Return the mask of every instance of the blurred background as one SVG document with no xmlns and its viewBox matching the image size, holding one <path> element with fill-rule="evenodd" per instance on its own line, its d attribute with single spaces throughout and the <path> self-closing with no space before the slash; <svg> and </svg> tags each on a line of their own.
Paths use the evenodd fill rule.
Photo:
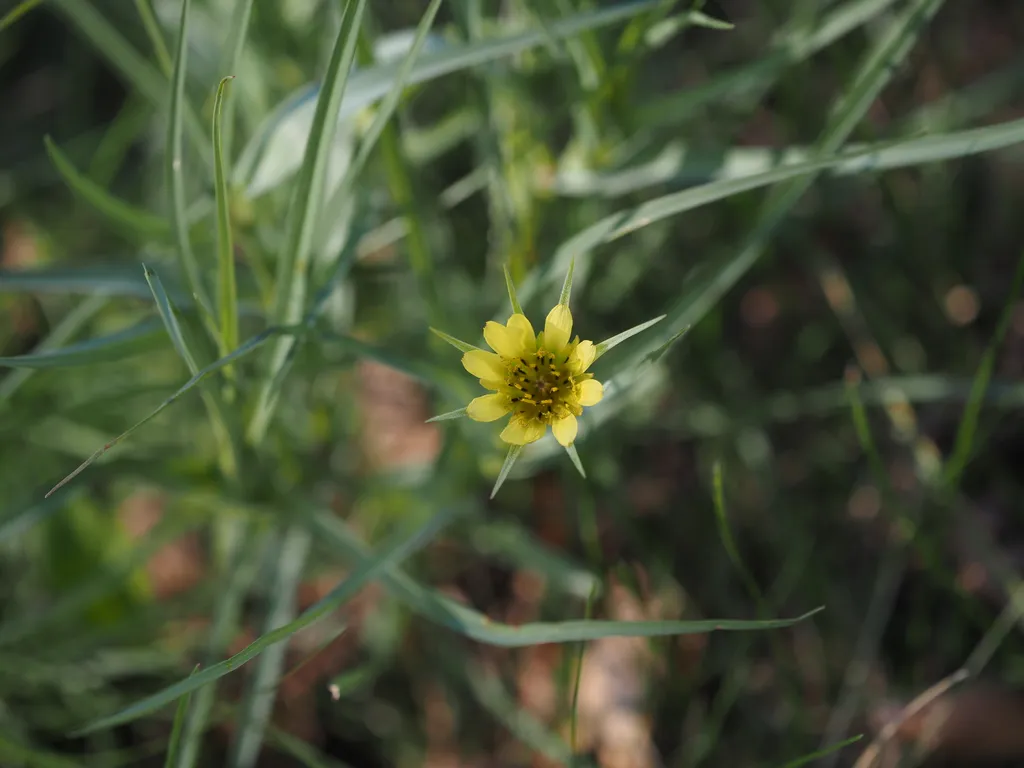
<svg viewBox="0 0 1024 768">
<path fill-rule="evenodd" d="M 719 766 L 1024 765 L 1024 660 L 1018 573 L 1024 565 L 1024 305 L 1020 298 L 1024 226 L 1024 5 L 1014 0 L 645 0 L 397 0 L 369 3 L 333 0 L 0 0 L 0 766 L 70 766 Z M 526 450 L 493 500 L 488 499 L 505 457 L 495 424 L 426 418 L 464 406 L 480 389 L 429 325 L 478 344 L 484 322 L 510 312 L 502 269 L 507 264 L 535 326 L 541 323 L 573 258 L 575 331 L 595 342 L 666 314 L 594 366 L 609 395 L 580 421 L 582 476 L 550 437 Z M 95 453 L 166 403 L 166 407 L 101 456 Z M 749 631 L 708 632 L 722 620 L 746 620 Z M 824 609 L 784 628 L 757 628 L 758 621 L 795 618 Z M 94 462 L 48 497 L 46 492 L 91 458 Z"/>
</svg>

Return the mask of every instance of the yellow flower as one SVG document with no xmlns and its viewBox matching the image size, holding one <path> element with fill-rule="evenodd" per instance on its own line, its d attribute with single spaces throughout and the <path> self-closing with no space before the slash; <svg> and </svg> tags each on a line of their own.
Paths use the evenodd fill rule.
<svg viewBox="0 0 1024 768">
<path fill-rule="evenodd" d="M 477 349 L 467 351 L 462 358 L 463 366 L 493 393 L 474 398 L 465 412 L 471 419 L 482 422 L 495 421 L 511 413 L 511 418 L 499 437 L 515 447 L 531 443 L 543 437 L 549 425 L 557 441 L 564 446 L 572 446 L 578 431 L 577 419 L 585 408 L 602 400 L 603 387 L 587 370 L 596 357 L 597 349 L 591 341 L 571 340 L 572 318 L 568 305 L 560 303 L 547 315 L 543 332 L 537 334 L 524 314 L 514 313 L 505 325 L 491 321 L 484 327 L 484 338 L 494 352 Z"/>
</svg>

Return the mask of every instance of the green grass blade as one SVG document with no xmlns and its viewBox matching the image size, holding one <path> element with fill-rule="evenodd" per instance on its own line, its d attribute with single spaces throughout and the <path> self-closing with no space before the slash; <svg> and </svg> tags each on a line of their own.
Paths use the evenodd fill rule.
<svg viewBox="0 0 1024 768">
<path fill-rule="evenodd" d="M 182 745 L 183 727 L 188 712 L 191 698 L 191 694 L 186 694 L 179 699 L 172 726 L 165 763 L 165 768 L 176 768 L 179 762 L 179 757 Z M 193 675 L 200 669 L 198 663 L 193 670 Z"/>
<path fill-rule="evenodd" d="M 285 642 L 269 647 L 259 656 L 242 703 L 237 734 L 228 763 L 231 768 L 251 768 L 258 758 L 279 686 L 287 649 Z M 312 541 L 309 531 L 305 526 L 294 524 L 282 535 L 264 629 L 267 634 L 295 620 L 296 595 Z"/>
<path fill-rule="evenodd" d="M 996 362 L 999 350 L 1012 323 L 1014 314 L 1024 281 L 1024 253 L 1018 260 L 1008 297 L 1003 309 L 997 328 L 985 352 L 981 363 L 973 380 L 969 396 L 957 431 L 951 456 L 947 461 L 943 472 L 945 484 L 951 489 L 956 488 L 970 460 L 974 446 L 974 440 L 981 411 Z"/>
<path fill-rule="evenodd" d="M 801 757 L 786 763 L 782 768 L 799 768 L 802 766 L 812 765 L 817 761 L 859 741 L 863 738 L 863 734 L 859 734 L 815 752 Z"/>
<path fill-rule="evenodd" d="M 349 0 L 318 99 L 311 134 L 306 148 L 286 226 L 285 244 L 278 260 L 278 276 L 275 300 L 275 318 L 283 324 L 294 324 L 301 320 L 305 307 L 309 266 L 313 248 L 317 220 L 322 204 L 329 152 L 337 126 L 337 116 L 355 56 L 359 31 L 366 0 Z M 248 441 L 255 445 L 261 443 L 275 410 L 279 383 L 279 374 L 285 367 L 296 342 L 294 338 L 284 338 L 273 344 L 247 432 Z"/>
<path fill-rule="evenodd" d="M 162 335 L 160 322 L 153 317 L 126 329 L 56 349 L 36 352 L 18 356 L 0 357 L 0 367 L 38 369 L 76 367 L 98 363 L 120 360 L 153 350 Z"/>
<path fill-rule="evenodd" d="M 637 2 L 619 3 L 611 7 L 582 13 L 549 24 L 546 29 L 532 30 L 518 34 L 483 40 L 462 46 L 452 46 L 443 51 L 423 57 L 409 76 L 407 85 L 414 85 L 516 54 L 545 43 L 627 20 L 656 6 L 662 0 L 641 0 Z M 390 92 L 401 63 L 393 62 L 353 72 L 349 98 L 344 102 L 341 117 L 352 116 L 365 107 L 372 105 Z M 279 125 L 284 115 L 282 110 L 302 109 L 295 103 L 304 101 L 307 88 L 296 97 L 291 97 L 267 119 L 244 150 L 234 173 L 235 179 L 248 179 L 256 165 L 261 149 L 269 143 L 269 136 Z M 277 183 L 283 183 L 295 170 L 291 168 L 283 170 L 278 176 Z"/>
<path fill-rule="evenodd" d="M 129 297 L 149 299 L 152 294 L 137 265 L 100 265 L 70 268 L 61 266 L 26 269 L 0 269 L 0 293 L 67 294 L 80 294 Z M 173 289 L 168 293 L 178 301 L 186 297 L 177 295 Z"/>
<path fill-rule="evenodd" d="M 240 652 L 225 660 L 206 668 L 190 678 L 178 682 L 112 715 L 92 723 L 78 733 L 83 734 L 105 730 L 120 724 L 132 721 L 162 707 L 181 696 L 210 683 L 230 673 L 271 647 L 286 640 L 294 634 L 336 610 L 367 584 L 410 556 L 429 542 L 462 511 L 452 506 L 440 512 L 412 533 L 400 532 L 390 537 L 375 555 L 365 560 L 320 601 L 300 615 L 296 620 L 263 635 Z"/>
<path fill-rule="evenodd" d="M 695 324 L 739 281 L 760 258 L 775 228 L 811 185 L 820 171 L 820 167 L 793 179 L 769 195 L 752 230 L 735 254 L 716 264 L 706 264 L 696 273 L 689 286 L 667 313 L 667 320 L 647 343 L 652 350 L 684 326 Z M 842 145 L 911 49 L 917 36 L 941 5 L 942 0 L 914 0 L 887 28 L 867 55 L 845 91 L 838 100 L 818 146 L 823 157 L 833 153 Z M 649 223 L 646 218 L 633 216 L 635 210 L 618 222 L 606 219 L 599 223 L 605 231 L 585 230 L 583 234 L 597 242 L 603 238 L 619 236 Z M 641 357 L 648 351 L 640 348 L 635 357 Z M 748 181 L 741 178 L 724 184 Z M 565 253 L 562 260 L 567 261 L 571 253 Z M 557 260 L 553 258 L 552 269 L 557 268 Z M 964 146 L 963 150 L 966 154 L 971 148 Z M 678 206 L 678 197 L 671 207 Z M 657 205 L 659 200 L 646 205 Z"/>
<path fill-rule="evenodd" d="M 145 278 L 151 289 L 160 317 L 176 351 L 186 364 L 191 374 L 195 375 L 198 370 L 198 365 L 185 340 L 182 330 L 170 301 L 157 274 L 143 264 Z"/>
<path fill-rule="evenodd" d="M 257 574 L 269 531 L 259 534 L 251 519 L 227 521 L 230 536 L 227 571 L 214 609 L 213 620 L 205 643 L 203 663 L 207 665 L 213 664 L 223 656 L 239 628 L 244 600 Z M 194 692 L 192 708 L 184 726 L 180 755 L 175 768 L 193 768 L 198 760 L 203 738 L 215 703 L 216 685 L 211 683 Z"/>
<path fill-rule="evenodd" d="M 565 643 L 613 637 L 653 637 L 705 633 L 716 631 L 742 631 L 785 628 L 808 618 L 824 609 L 818 608 L 795 618 L 762 621 L 712 620 L 690 621 L 634 621 L 578 620 L 559 622 L 538 622 L 512 626 L 497 622 L 484 615 L 416 582 L 397 568 L 390 567 L 378 576 L 382 584 L 391 594 L 418 615 L 476 641 L 501 647 L 521 647 L 545 643 Z M 341 556 L 355 560 L 362 568 L 371 556 L 365 545 L 336 517 L 319 513 L 312 520 L 321 541 L 338 551 Z"/>
<path fill-rule="evenodd" d="M 43 0 L 23 0 L 21 2 L 5 14 L 0 20 L 0 32 L 2 32 L 43 2 Z"/>
<path fill-rule="evenodd" d="M 101 295 L 92 295 L 83 300 L 58 323 L 35 349 L 32 354 L 39 354 L 57 350 L 103 309 L 109 302 L 109 298 Z M 11 398 L 16 391 L 32 376 L 36 368 L 23 367 L 13 371 L 0 378 L 0 405 Z"/>
<path fill-rule="evenodd" d="M 503 272 L 513 314 L 523 314 L 522 308 L 518 300 L 515 287 L 508 265 L 506 263 L 503 267 Z"/>
<path fill-rule="evenodd" d="M 273 337 L 284 334 L 301 334 L 305 328 L 271 328 L 251 338 L 227 356 L 219 359 L 199 370 L 182 386 L 143 419 L 100 448 L 70 474 L 64 478 L 45 495 L 49 496 L 69 482 L 109 450 L 129 436 L 202 381 L 209 375 L 254 351 Z M 4 360 L 0 358 L 0 366 Z"/>
<path fill-rule="evenodd" d="M 465 407 L 459 409 L 447 412 L 430 418 L 426 420 L 426 423 L 430 423 L 458 419 L 464 417 L 467 412 L 467 408 Z"/>
<path fill-rule="evenodd" d="M 186 212 L 187 208 L 184 174 L 183 117 L 185 109 L 185 85 L 187 66 L 188 40 L 188 25 L 191 0 L 183 0 L 182 4 L 171 88 L 171 94 L 165 160 L 166 187 L 172 227 L 181 267 L 189 289 L 202 309 L 209 313 L 211 306 L 202 275 L 191 246 Z"/>
<path fill-rule="evenodd" d="M 431 0 L 418 25 L 409 51 L 399 65 L 389 90 L 377 108 L 373 121 L 364 135 L 358 150 L 338 188 L 331 196 L 325 207 L 326 212 L 341 210 L 346 202 L 370 155 L 396 110 L 403 92 L 408 82 L 440 6 L 442 0 Z M 323 242 L 328 233 L 322 232 L 318 239 Z"/>
<path fill-rule="evenodd" d="M 460 351 L 465 352 L 469 352 L 475 350 L 479 350 L 480 348 L 458 339 L 446 333 L 435 328 L 431 327 L 429 330 L 437 336 Z"/>
<path fill-rule="evenodd" d="M 135 0 L 136 9 L 152 45 L 160 70 L 166 78 L 171 79 L 173 70 L 173 66 L 167 46 L 152 7 L 151 0 Z"/>
<path fill-rule="evenodd" d="M 237 290 L 234 253 L 232 240 L 229 193 L 226 175 L 227 159 L 224 154 L 222 113 L 227 91 L 226 86 L 235 77 L 229 76 L 222 79 L 218 86 L 214 107 L 213 124 L 213 133 L 215 176 L 215 194 L 217 214 L 218 274 L 218 305 L 220 324 L 219 342 L 221 357 L 238 346 L 238 323 Z M 231 378 L 232 373 L 230 369 L 225 369 L 225 374 Z"/>
<path fill-rule="evenodd" d="M 169 223 L 162 217 L 139 209 L 110 194 L 78 171 L 67 157 L 56 145 L 48 135 L 43 140 L 46 151 L 55 168 L 73 193 L 105 217 L 123 233 L 144 240 L 168 240 L 170 233 Z"/>
<path fill-rule="evenodd" d="M 521 445 L 513 445 L 509 447 L 508 452 L 491 491 L 490 498 L 493 499 L 504 482 L 507 478 L 524 447 Z"/>
<path fill-rule="evenodd" d="M 253 0 L 236 0 L 232 15 L 231 24 L 226 47 L 226 56 L 222 70 L 232 76 L 239 70 L 251 19 Z M 233 144 L 235 117 L 235 100 L 227 93 L 225 100 L 222 136 L 222 152 L 225 164 L 224 173 L 231 167 L 231 151 Z"/>
<path fill-rule="evenodd" d="M 714 182 L 656 198 L 633 208 L 624 209 L 605 217 L 578 233 L 558 247 L 541 276 L 534 274 L 519 287 L 520 301 L 530 301 L 547 281 L 546 275 L 556 274 L 567 268 L 572 258 L 589 258 L 592 250 L 658 221 L 740 193 L 787 181 L 809 185 L 817 174 L 842 167 L 849 173 L 863 173 L 958 158 L 1011 146 L 1024 141 L 1024 120 L 1015 120 L 993 126 L 937 136 L 926 137 L 855 152 L 844 153 L 781 167 L 762 173 Z"/>
<path fill-rule="evenodd" d="M 662 315 L 640 324 L 610 338 L 598 343 L 595 350 L 595 359 L 599 358 L 607 352 L 630 338 L 646 330 L 664 319 L 666 315 Z"/>
<path fill-rule="evenodd" d="M 138 53 L 126 39 L 89 0 L 50 0 L 93 46 L 99 55 L 105 58 L 127 83 L 142 95 L 157 109 L 165 109 L 167 97 L 167 81 L 149 61 Z M 195 112 L 186 107 L 185 123 L 191 137 L 206 164 L 211 166 L 212 158 L 207 149 L 206 133 Z"/>
</svg>

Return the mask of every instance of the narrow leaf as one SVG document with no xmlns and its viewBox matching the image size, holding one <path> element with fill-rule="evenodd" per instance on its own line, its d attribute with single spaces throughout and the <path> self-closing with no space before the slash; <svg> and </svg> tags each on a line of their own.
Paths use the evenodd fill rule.
<svg viewBox="0 0 1024 768">
<path fill-rule="evenodd" d="M 156 58 L 161 71 L 166 78 L 170 79 L 173 71 L 173 64 L 162 32 L 156 19 L 152 5 L 150 0 L 135 0 L 135 5 L 141 21 L 153 47 Z"/>
<path fill-rule="evenodd" d="M 143 419 L 100 448 L 70 474 L 64 478 L 47 493 L 47 498 L 73 479 L 101 456 L 157 415 L 209 375 L 253 351 L 274 336 L 285 334 L 301 334 L 305 328 L 270 328 L 250 339 L 228 355 L 199 370 L 180 388 Z M 1 365 L 4 359 L 0 359 Z"/>
<path fill-rule="evenodd" d="M 651 327 L 665 318 L 665 314 L 658 317 L 633 327 L 615 336 L 603 341 L 596 345 L 595 355 L 595 359 L 599 358 L 608 351 L 621 343 L 634 336 Z"/>
<path fill-rule="evenodd" d="M 226 175 L 227 159 L 224 155 L 222 113 L 228 84 L 235 76 L 227 76 L 220 81 L 215 98 L 213 121 L 213 132 L 218 254 L 218 305 L 220 324 L 220 352 L 222 356 L 238 346 L 238 317 L 236 276 L 231 227 L 229 193 Z M 232 378 L 231 368 L 224 370 L 227 377 Z"/>
<path fill-rule="evenodd" d="M 859 741 L 863 738 L 863 734 L 859 734 L 815 752 L 801 757 L 786 763 L 782 768 L 800 768 L 803 766 L 812 765 L 821 759 Z"/>
<path fill-rule="evenodd" d="M 186 364 L 190 373 L 194 375 L 199 370 L 195 360 L 185 341 L 181 328 L 169 299 L 163 287 L 159 277 L 154 271 L 143 265 L 144 274 L 152 292 L 160 316 L 175 349 Z"/>
<path fill-rule="evenodd" d="M 569 265 L 563 284 L 560 295 L 559 304 L 568 306 L 570 299 L 575 262 L 575 258 L 574 256 L 570 258 Z"/>
<path fill-rule="evenodd" d="M 506 263 L 503 267 L 503 272 L 512 310 L 516 314 L 523 314 L 522 308 L 517 298 L 515 286 L 509 269 Z"/>
<path fill-rule="evenodd" d="M 461 418 L 465 416 L 468 408 L 464 407 L 459 409 L 435 416 L 426 420 L 426 423 L 430 423 L 448 420 L 452 420 Z"/>
<path fill-rule="evenodd" d="M 284 245 L 278 260 L 279 267 L 275 300 L 275 317 L 281 324 L 295 324 L 301 320 L 305 307 L 309 266 L 315 236 L 317 220 L 321 208 L 330 150 L 337 127 L 337 117 L 355 55 L 357 41 L 366 0 L 348 0 L 318 100 L 312 128 L 287 220 Z M 261 443 L 275 410 L 281 378 L 296 343 L 295 338 L 281 338 L 273 345 L 247 432 L 248 441 L 255 446 Z"/>
<path fill-rule="evenodd" d="M 21 2 L 4 15 L 0 20 L 0 32 L 11 26 L 22 17 L 39 5 L 44 0 L 23 0 Z"/>
<path fill-rule="evenodd" d="M 509 449 L 503 464 L 499 472 L 491 493 L 490 498 L 493 499 L 504 482 L 523 449 L 523 445 L 512 445 Z"/>
<path fill-rule="evenodd" d="M 574 443 L 565 447 L 565 450 L 581 477 L 586 478 L 586 474 Z"/>
<path fill-rule="evenodd" d="M 179 756 L 181 750 L 182 730 L 189 708 L 191 694 L 185 694 L 179 699 L 174 718 L 164 765 L 168 768 L 177 768 Z M 201 666 L 197 664 L 193 669 L 192 676 L 198 671 Z"/>
<path fill-rule="evenodd" d="M 156 342 L 163 336 L 160 321 L 155 318 L 150 318 L 124 330 L 56 349 L 37 352 L 18 356 L 0 357 L 0 368 L 52 368 L 75 367 L 92 364 L 120 360 L 146 352 L 156 348 Z"/>
<path fill-rule="evenodd" d="M 411 534 L 400 532 L 390 537 L 375 555 L 369 558 L 356 568 L 328 594 L 293 621 L 261 636 L 243 650 L 223 661 L 206 668 L 189 678 L 178 682 L 112 715 L 91 723 L 76 735 L 92 733 L 130 722 L 158 709 L 181 696 L 208 684 L 234 671 L 270 647 L 285 641 L 297 632 L 311 625 L 335 611 L 361 590 L 364 586 L 413 554 L 428 543 L 463 510 L 453 507 L 440 512 Z"/>
<path fill-rule="evenodd" d="M 73 193 L 104 216 L 122 232 L 146 240 L 157 240 L 166 241 L 170 234 L 170 226 L 164 218 L 137 208 L 110 194 L 94 182 L 79 172 L 48 135 L 43 137 L 44 146 L 49 157 L 55 168 Z"/>
<path fill-rule="evenodd" d="M 462 352 L 468 352 L 481 349 L 479 348 L 460 340 L 444 332 L 430 326 L 430 331 L 449 344 Z"/>
</svg>

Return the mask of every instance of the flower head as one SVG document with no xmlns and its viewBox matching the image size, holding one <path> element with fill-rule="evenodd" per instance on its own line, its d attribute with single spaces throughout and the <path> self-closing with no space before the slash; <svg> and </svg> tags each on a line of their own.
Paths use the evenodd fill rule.
<svg viewBox="0 0 1024 768">
<path fill-rule="evenodd" d="M 511 418 L 499 437 L 510 445 L 524 445 L 542 438 L 550 426 L 557 441 L 564 446 L 573 445 L 578 429 L 577 419 L 586 407 L 596 404 L 603 397 L 603 387 L 587 370 L 596 357 L 596 346 L 590 341 L 571 340 L 572 318 L 568 305 L 560 303 L 549 312 L 542 332 L 537 335 L 526 316 L 517 312 L 504 325 L 491 321 L 484 326 L 484 337 L 493 352 L 477 349 L 467 351 L 462 358 L 463 366 L 492 393 L 475 398 L 468 406 L 466 414 L 475 421 L 490 422 L 511 414 Z"/>
</svg>

